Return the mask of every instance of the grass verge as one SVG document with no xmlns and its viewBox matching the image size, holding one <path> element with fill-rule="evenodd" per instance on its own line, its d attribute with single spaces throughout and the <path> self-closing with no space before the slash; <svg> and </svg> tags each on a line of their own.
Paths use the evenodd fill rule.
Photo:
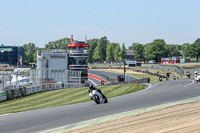
<svg viewBox="0 0 200 133">
<path fill-rule="evenodd" d="M 59 106 L 72 104 L 86 102 L 91 100 L 88 95 L 88 88 L 84 87 L 85 88 L 76 88 L 57 90 L 44 92 L 35 94 L 21 98 L 20 98 L 13 100 L 0 103 L 0 114 L 2 114 L 20 112 L 32 110 L 45 108 Z M 109 98 L 123 95 L 135 92 L 141 90 L 145 89 L 146 86 L 143 84 L 120 84 L 122 85 L 102 86 L 99 87 L 105 95 Z"/>
</svg>

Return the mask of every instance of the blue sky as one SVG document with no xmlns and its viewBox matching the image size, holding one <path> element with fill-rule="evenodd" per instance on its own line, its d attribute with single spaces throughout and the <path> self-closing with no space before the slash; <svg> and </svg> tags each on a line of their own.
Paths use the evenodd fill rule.
<svg viewBox="0 0 200 133">
<path fill-rule="evenodd" d="M 200 38 L 200 0 L 0 0 L 0 44 L 11 45 L 16 45 L 20 46 L 30 42 L 34 43 L 39 47 L 44 47 L 46 43 L 65 37 L 70 37 L 73 33 L 74 39 L 83 40 L 86 34 L 88 39 L 99 38 L 105 35 L 112 42 L 125 43 L 126 47 L 130 46 L 133 42 L 143 43 L 147 43 L 151 42 L 155 39 L 164 39 L 169 44 L 174 44 L 193 43 L 198 38 Z"/>
</svg>

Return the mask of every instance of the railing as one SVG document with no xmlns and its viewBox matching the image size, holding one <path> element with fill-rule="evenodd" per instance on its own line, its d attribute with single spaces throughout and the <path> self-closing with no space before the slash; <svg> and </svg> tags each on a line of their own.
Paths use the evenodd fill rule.
<svg viewBox="0 0 200 133">
<path fill-rule="evenodd" d="M 46 84 L 43 84 L 35 86 L 27 87 L 22 87 L 21 85 L 21 87 L 10 90 L 5 91 L 7 95 L 7 99 L 5 100 L 11 100 L 17 98 L 22 97 L 33 94 L 40 92 L 46 91 L 59 89 L 74 88 L 80 88 L 81 86 L 81 84 L 76 84 L 72 83 L 74 84 L 67 83 L 63 84 L 55 83 L 52 84 L 50 83 Z"/>
</svg>

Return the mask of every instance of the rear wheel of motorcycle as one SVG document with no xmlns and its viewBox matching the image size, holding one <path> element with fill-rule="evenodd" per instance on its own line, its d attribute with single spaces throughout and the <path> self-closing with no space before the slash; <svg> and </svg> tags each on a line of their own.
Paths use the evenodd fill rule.
<svg viewBox="0 0 200 133">
<path fill-rule="evenodd" d="M 108 103 L 108 100 L 106 96 L 105 95 L 105 99 L 104 103 Z"/>
<path fill-rule="evenodd" d="M 94 101 L 98 104 L 100 104 L 100 99 L 98 95 L 94 95 Z"/>
</svg>

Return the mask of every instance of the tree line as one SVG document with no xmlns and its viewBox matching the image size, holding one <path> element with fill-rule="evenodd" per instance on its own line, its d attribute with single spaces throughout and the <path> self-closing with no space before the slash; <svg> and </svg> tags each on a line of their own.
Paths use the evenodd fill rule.
<svg viewBox="0 0 200 133">
<path fill-rule="evenodd" d="M 187 43 L 181 44 L 183 45 L 177 44 L 166 44 L 166 42 L 162 39 L 155 39 L 153 42 L 145 44 L 137 43 L 133 43 L 130 47 L 129 45 L 128 50 L 133 50 L 135 55 L 134 59 L 139 60 L 149 61 L 150 60 L 155 60 L 158 62 L 160 61 L 162 57 L 171 57 L 175 56 L 176 57 L 181 56 L 180 50 L 184 51 L 182 56 L 186 58 L 196 58 L 198 63 L 198 61 L 200 54 L 200 38 L 198 38 L 195 42 L 191 44 Z M 111 42 L 109 41 L 105 35 L 104 37 L 87 40 L 87 43 L 89 43 L 88 54 L 88 62 L 92 63 L 95 62 L 101 62 L 108 61 L 106 62 L 117 61 L 122 61 L 126 59 L 126 49 L 124 42 L 121 47 L 119 43 Z M 53 41 L 49 41 L 45 46 L 44 48 L 40 48 L 38 47 L 33 43 L 24 44 L 23 46 L 25 50 L 25 64 L 32 63 L 32 62 L 36 63 L 37 59 L 37 50 L 46 49 L 63 49 L 67 50 L 68 48 L 68 43 L 72 43 L 70 38 L 64 38 L 57 40 Z"/>
<path fill-rule="evenodd" d="M 162 39 L 155 39 L 153 42 L 146 44 L 133 43 L 132 46 L 129 47 L 129 49 L 134 50 L 135 54 L 136 54 L 135 59 L 141 59 L 145 61 L 154 60 L 158 62 L 160 62 L 162 57 L 177 57 L 182 56 L 185 58 L 196 58 L 197 63 L 200 55 L 200 38 L 198 38 L 195 42 L 191 44 L 187 43 L 181 44 L 183 45 L 175 44 L 166 44 L 166 42 Z M 180 53 L 181 49 L 183 52 L 183 54 Z"/>
</svg>

